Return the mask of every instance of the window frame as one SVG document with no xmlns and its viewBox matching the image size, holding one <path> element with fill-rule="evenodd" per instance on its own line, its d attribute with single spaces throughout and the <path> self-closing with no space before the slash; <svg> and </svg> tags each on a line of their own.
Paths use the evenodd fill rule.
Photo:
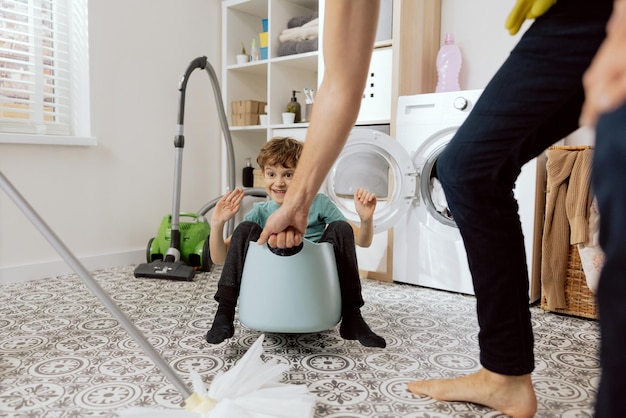
<svg viewBox="0 0 626 418">
<path fill-rule="evenodd" d="M 39 134 L 33 134 L 0 132 L 0 144 L 26 144 L 84 146 L 97 146 L 97 139 L 91 135 L 89 67 L 88 10 L 88 0 L 62 0 L 67 2 L 68 13 L 70 58 L 68 68 L 70 72 L 70 118 L 71 134 L 67 135 Z"/>
</svg>

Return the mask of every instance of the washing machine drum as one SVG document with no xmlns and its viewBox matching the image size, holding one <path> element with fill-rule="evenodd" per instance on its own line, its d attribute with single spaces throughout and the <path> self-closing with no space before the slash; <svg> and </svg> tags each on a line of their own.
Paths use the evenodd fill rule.
<svg viewBox="0 0 626 418">
<path fill-rule="evenodd" d="M 384 133 L 371 129 L 357 128 L 352 131 L 344 148 L 331 169 L 324 185 L 324 191 L 350 221 L 358 225 L 361 221 L 355 208 L 353 195 L 357 189 L 362 187 L 377 195 L 377 204 L 374 215 L 374 232 L 378 233 L 391 228 L 407 211 L 415 197 L 416 179 L 414 166 L 406 150 L 395 140 Z"/>
</svg>

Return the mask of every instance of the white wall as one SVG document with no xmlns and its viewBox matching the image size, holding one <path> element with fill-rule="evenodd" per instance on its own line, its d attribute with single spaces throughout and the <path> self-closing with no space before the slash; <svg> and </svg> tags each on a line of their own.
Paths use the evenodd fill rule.
<svg viewBox="0 0 626 418">
<path fill-rule="evenodd" d="M 484 88 L 511 51 L 529 24 L 525 23 L 519 33 L 511 37 L 505 27 L 505 21 L 515 2 L 514 0 L 442 0 L 441 39 L 443 43 L 446 33 L 453 33 L 457 44 L 461 50 L 463 61 L 460 78 L 460 85 L 463 90 Z"/>
<path fill-rule="evenodd" d="M 134 0 L 131 8 L 127 0 L 89 1 L 90 66 L 92 131 L 99 141 L 96 147 L 45 146 L 0 144 L 0 169 L 73 252 L 90 268 L 95 268 L 144 261 L 147 241 L 155 234 L 162 217 L 171 212 L 174 152 L 173 141 L 178 111 L 178 80 L 190 61 L 205 54 L 220 75 L 221 2 L 205 0 Z M 182 210 L 196 211 L 219 193 L 221 135 L 211 85 L 206 72 L 196 69 L 188 83 L 185 119 L 186 144 L 183 177 Z M 34 229 L 5 193 L 0 190 L 0 282 L 42 277 L 71 272 L 47 241 Z"/>
<path fill-rule="evenodd" d="M 505 23 L 509 13 L 515 4 L 515 0 L 442 0 L 441 40 L 445 39 L 445 33 L 454 33 L 456 42 L 461 50 L 463 61 L 460 77 L 460 83 L 461 89 L 480 89 L 484 88 L 517 43 L 523 33 L 530 25 L 532 21 L 526 21 L 516 35 L 511 36 L 505 28 Z M 594 133 L 588 129 L 580 129 L 564 139 L 564 143 L 569 145 L 594 144 Z"/>
</svg>

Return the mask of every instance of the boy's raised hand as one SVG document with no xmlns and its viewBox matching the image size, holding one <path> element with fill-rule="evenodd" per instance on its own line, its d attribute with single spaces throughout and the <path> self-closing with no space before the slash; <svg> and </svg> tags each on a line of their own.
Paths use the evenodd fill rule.
<svg viewBox="0 0 626 418">
<path fill-rule="evenodd" d="M 235 216 L 240 209 L 242 200 L 244 196 L 244 193 L 242 189 L 237 188 L 227 192 L 217 203 L 212 214 L 211 222 L 225 223 Z"/>
<path fill-rule="evenodd" d="M 354 194 L 355 207 L 361 221 L 367 221 L 372 219 L 377 202 L 376 195 L 363 188 L 357 188 Z"/>
</svg>

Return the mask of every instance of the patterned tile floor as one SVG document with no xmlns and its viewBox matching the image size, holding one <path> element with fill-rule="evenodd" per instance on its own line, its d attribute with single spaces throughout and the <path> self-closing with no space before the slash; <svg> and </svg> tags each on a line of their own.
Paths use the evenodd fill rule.
<svg viewBox="0 0 626 418">
<path fill-rule="evenodd" d="M 385 349 L 367 348 L 353 341 L 343 341 L 336 328 L 317 334 L 268 334 L 264 344 L 266 358 L 290 364 L 284 382 L 305 384 L 317 399 L 315 417 L 429 417 L 497 417 L 502 415 L 488 408 L 468 403 L 446 403 L 412 396 L 406 389 L 406 383 L 414 379 L 455 376 L 479 369 L 474 297 L 405 285 L 363 280 L 363 292 L 366 304 L 362 311 L 369 324 L 388 341 Z M 180 409 L 182 397 L 76 275 L 0 286 L 0 416 L 21 417 L 114 417 L 126 407 L 151 407 Z M 191 369 L 199 370 L 208 385 L 218 371 L 230 369 L 260 334 L 237 323 L 234 337 L 217 346 L 207 344 L 203 337 L 211 322 L 216 308 L 213 296 L 220 270 L 199 274 L 192 283 L 133 278 L 133 265 L 95 272 L 94 276 L 186 382 Z M 533 379 L 539 402 L 537 417 L 591 417 L 600 372 L 597 352 L 599 343 L 598 328 L 595 321 L 544 313 L 534 306 L 532 310 L 536 344 L 536 368 Z"/>
</svg>

